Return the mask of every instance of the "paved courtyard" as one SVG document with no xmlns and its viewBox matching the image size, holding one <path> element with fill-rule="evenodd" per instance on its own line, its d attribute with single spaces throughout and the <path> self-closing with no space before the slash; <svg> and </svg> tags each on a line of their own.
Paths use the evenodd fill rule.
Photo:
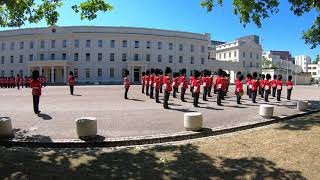
<svg viewBox="0 0 320 180">
<path fill-rule="evenodd" d="M 55 86 L 43 88 L 43 95 L 40 100 L 40 108 L 43 114 L 39 117 L 33 113 L 32 106 L 32 98 L 30 89 L 23 89 L 19 91 L 15 89 L 0 89 L 0 117 L 10 117 L 13 122 L 13 126 L 16 132 L 20 137 L 40 138 L 44 141 L 48 141 L 58 139 L 76 139 L 75 123 L 75 119 L 80 117 L 87 116 L 97 117 L 98 121 L 98 134 L 102 136 L 110 138 L 114 137 L 141 136 L 176 133 L 185 131 L 183 127 L 183 114 L 186 112 L 198 111 L 203 113 L 204 119 L 204 126 L 210 128 L 217 128 L 233 126 L 249 123 L 264 121 L 258 114 L 259 104 L 265 102 L 258 96 L 258 104 L 252 104 L 245 95 L 241 105 L 237 105 L 233 85 L 230 89 L 229 95 L 223 103 L 226 106 L 220 107 L 216 105 L 216 98 L 215 94 L 207 103 L 200 100 L 200 108 L 193 108 L 190 93 L 187 96 L 187 103 L 183 103 L 178 99 L 170 98 L 170 104 L 171 110 L 164 110 L 161 104 L 155 103 L 155 100 L 141 94 L 140 90 L 141 86 L 132 86 L 129 92 L 129 96 L 130 100 L 123 100 L 123 90 L 122 86 L 78 86 L 75 90 L 76 96 L 69 96 L 69 90 L 67 86 Z M 296 100 L 309 100 L 316 101 L 320 99 L 319 88 L 312 86 L 295 86 L 291 101 L 285 100 L 286 94 L 284 90 L 281 103 L 276 102 L 274 98 L 270 98 L 270 104 L 275 105 L 275 116 L 284 116 L 298 113 L 295 109 Z"/>
</svg>

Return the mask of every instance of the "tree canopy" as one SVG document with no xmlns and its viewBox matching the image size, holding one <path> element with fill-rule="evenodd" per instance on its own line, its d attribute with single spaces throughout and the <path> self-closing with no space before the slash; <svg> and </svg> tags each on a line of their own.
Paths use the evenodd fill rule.
<svg viewBox="0 0 320 180">
<path fill-rule="evenodd" d="M 315 64 L 317 64 L 320 60 L 320 54 L 318 54 L 313 62 Z"/>
<path fill-rule="evenodd" d="M 245 27 L 249 23 L 254 22 L 258 27 L 262 27 L 261 20 L 269 18 L 271 15 L 279 12 L 279 8 L 280 0 L 233 0 L 233 4 L 234 8 L 233 13 L 239 16 L 241 22 Z M 313 25 L 310 28 L 303 32 L 302 38 L 305 40 L 305 43 L 310 45 L 312 49 L 320 45 L 320 0 L 288 0 L 291 5 L 290 9 L 296 16 L 301 16 L 313 10 L 315 10 L 318 15 L 314 21 Z M 201 6 L 207 9 L 208 12 L 211 12 L 215 6 L 223 6 L 223 0 L 201 0 Z"/>
</svg>

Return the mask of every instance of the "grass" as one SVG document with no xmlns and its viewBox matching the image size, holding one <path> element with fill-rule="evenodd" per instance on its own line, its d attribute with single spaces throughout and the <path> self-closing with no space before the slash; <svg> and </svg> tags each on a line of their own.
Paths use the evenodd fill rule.
<svg viewBox="0 0 320 180">
<path fill-rule="evenodd" d="M 320 179 L 320 139 L 320 113 L 319 113 L 266 127 L 217 137 L 205 138 L 200 140 L 180 143 L 174 145 L 128 148 L 123 149 L 107 148 L 75 149 L 45 149 L 11 148 L 0 147 L 0 179 L 118 179 Z"/>
</svg>

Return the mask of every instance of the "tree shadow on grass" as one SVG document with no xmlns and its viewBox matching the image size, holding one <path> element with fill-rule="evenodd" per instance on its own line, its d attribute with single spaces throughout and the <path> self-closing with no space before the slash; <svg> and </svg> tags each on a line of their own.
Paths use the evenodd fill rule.
<svg viewBox="0 0 320 180">
<path fill-rule="evenodd" d="M 314 126 L 320 126 L 320 114 L 315 114 L 313 115 L 301 117 L 286 121 L 280 123 L 280 127 L 276 129 L 285 130 L 305 130 L 303 131 L 310 130 Z"/>
<path fill-rule="evenodd" d="M 128 179 L 239 179 L 243 178 L 250 179 L 263 179 L 267 178 L 274 179 L 307 179 L 301 175 L 301 172 L 288 170 L 278 167 L 276 163 L 262 157 L 240 158 L 211 157 L 206 154 L 199 151 L 198 146 L 189 145 L 158 147 L 138 150 L 134 149 L 125 149 L 114 151 L 107 149 L 97 149 L 93 148 L 87 149 L 45 149 L 11 148 L 9 149 L 0 147 L 1 152 L 5 155 L 0 157 L 0 178 L 3 179 L 49 179 Z"/>
</svg>

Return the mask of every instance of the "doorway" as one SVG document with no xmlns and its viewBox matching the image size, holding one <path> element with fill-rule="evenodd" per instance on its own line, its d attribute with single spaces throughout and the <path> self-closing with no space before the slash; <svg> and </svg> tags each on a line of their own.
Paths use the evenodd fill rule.
<svg viewBox="0 0 320 180">
<path fill-rule="evenodd" d="M 134 68 L 134 81 L 135 83 L 139 83 L 140 81 L 140 68 Z"/>
</svg>

